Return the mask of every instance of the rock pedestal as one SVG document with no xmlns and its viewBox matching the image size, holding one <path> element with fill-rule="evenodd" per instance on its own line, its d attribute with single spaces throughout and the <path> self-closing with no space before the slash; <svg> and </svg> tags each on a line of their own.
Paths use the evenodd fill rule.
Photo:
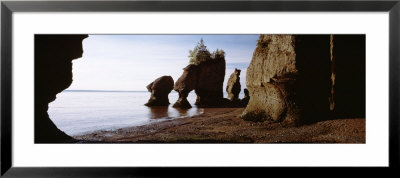
<svg viewBox="0 0 400 178">
<path fill-rule="evenodd" d="M 222 106 L 224 102 L 223 97 L 223 85 L 225 73 L 225 59 L 221 55 L 216 57 L 204 60 L 196 64 L 191 64 L 186 67 L 182 75 L 175 84 L 174 90 L 179 93 L 179 98 L 173 107 L 184 108 L 189 108 L 191 107 L 190 103 L 186 99 L 189 93 L 194 89 L 197 96 L 195 104 L 199 107 L 217 107 Z"/>
<path fill-rule="evenodd" d="M 174 86 L 174 82 L 172 77 L 170 76 L 163 76 L 156 79 L 156 80 L 148 85 L 147 86 L 148 91 L 151 92 L 151 96 L 147 103 L 144 105 L 149 106 L 167 106 L 170 104 L 169 101 L 168 96 L 169 94 L 172 90 Z"/>
<path fill-rule="evenodd" d="M 190 92 L 191 91 L 195 89 L 197 81 L 197 73 L 198 69 L 196 65 L 192 64 L 191 64 L 184 68 L 184 71 L 182 75 L 176 82 L 174 87 L 175 88 L 173 89 L 179 93 L 179 97 L 175 104 L 174 103 L 173 107 L 180 108 L 190 108 L 192 107 L 190 103 L 188 102 L 187 97 Z"/>
<path fill-rule="evenodd" d="M 195 104 L 200 107 L 213 107 L 220 106 L 223 101 L 223 85 L 225 74 L 225 59 L 212 59 L 214 60 L 209 60 L 202 63 L 198 65 L 198 77 L 195 92 L 197 94 L 197 98 Z"/>
<path fill-rule="evenodd" d="M 241 70 L 235 68 L 235 70 L 230 76 L 228 80 L 227 87 L 226 86 L 226 91 L 228 94 L 228 99 L 232 101 L 236 101 L 239 100 L 239 94 L 241 90 L 240 79 L 240 74 Z"/>
</svg>

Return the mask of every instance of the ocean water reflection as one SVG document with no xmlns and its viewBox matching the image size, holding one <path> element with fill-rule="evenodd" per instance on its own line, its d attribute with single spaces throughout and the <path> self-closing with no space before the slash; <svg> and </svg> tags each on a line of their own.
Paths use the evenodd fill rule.
<svg viewBox="0 0 400 178">
<path fill-rule="evenodd" d="M 188 101 L 192 104 L 192 108 L 188 109 L 172 108 L 173 103 L 178 99 L 178 93 L 173 91 L 169 95 L 169 100 L 171 104 L 167 107 L 148 107 L 144 105 L 150 97 L 150 92 L 112 92 L 64 91 L 57 95 L 57 99 L 49 104 L 49 108 L 48 112 L 50 117 L 58 128 L 70 135 L 77 135 L 100 130 L 111 130 L 126 127 L 138 126 L 169 119 L 194 116 L 204 113 L 213 112 L 219 108 L 198 108 L 194 105 L 196 98 L 196 94 L 192 91 L 188 97 Z"/>
<path fill-rule="evenodd" d="M 151 106 L 153 107 L 148 107 L 148 117 L 151 119 L 165 119 L 178 118 L 192 116 L 196 115 L 201 114 L 203 113 L 204 109 L 193 106 L 192 108 L 188 109 L 176 108 L 169 106 Z"/>
<path fill-rule="evenodd" d="M 192 109 L 179 109 L 171 107 L 178 98 L 178 93 L 172 91 L 169 95 L 170 105 L 163 107 L 148 107 L 144 105 L 150 97 L 150 92 L 107 92 L 69 91 L 65 91 L 57 95 L 57 99 L 53 102 L 49 104 L 49 108 L 48 112 L 50 117 L 57 127 L 68 134 L 75 135 L 86 133 L 98 130 L 109 130 L 127 127 L 144 125 L 153 122 L 161 121 L 164 119 L 171 119 L 178 118 L 200 114 L 203 112 L 203 109 L 198 109 L 194 104 Z M 193 91 L 188 97 L 189 103 L 195 103 L 196 96 Z"/>
</svg>

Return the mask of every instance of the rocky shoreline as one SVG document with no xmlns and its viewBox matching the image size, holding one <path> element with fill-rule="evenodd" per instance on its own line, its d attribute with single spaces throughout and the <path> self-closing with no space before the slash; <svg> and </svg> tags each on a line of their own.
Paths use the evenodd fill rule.
<svg viewBox="0 0 400 178">
<path fill-rule="evenodd" d="M 322 121 L 311 124 L 296 127 L 277 122 L 251 122 L 242 120 L 240 116 L 245 108 L 206 108 L 203 114 L 195 116 L 177 119 L 173 119 L 142 126 L 124 128 L 112 131 L 99 131 L 85 135 L 73 136 L 81 143 L 365 143 L 365 118 L 354 118 L 330 120 Z"/>
<path fill-rule="evenodd" d="M 84 143 L 90 142 L 121 143 L 126 142 L 163 143 L 276 143 L 365 143 L 365 35 L 319 35 L 261 34 L 259 38 L 250 63 L 246 70 L 246 85 L 244 89 L 245 97 L 241 99 L 237 98 L 241 90 L 240 79 L 240 69 L 236 69 L 229 77 L 226 89 L 229 98 L 223 97 L 223 87 L 227 63 L 224 50 L 220 49 L 210 52 L 205 45 L 203 39 L 189 52 L 189 62 L 176 82 L 167 74 L 156 79 L 146 87 L 151 94 L 146 106 L 166 106 L 170 104 L 168 94 L 173 90 L 179 93 L 179 97 L 172 106 L 176 108 L 192 108 L 187 99 L 189 92 L 194 91 L 197 96 L 195 105 L 210 111 L 197 116 L 161 122 L 139 127 L 126 128 L 113 131 L 104 131 L 74 137 Z M 72 84 L 72 60 L 81 57 L 83 52 L 82 40 L 89 35 L 76 35 L 72 37 L 64 35 L 37 35 L 35 39 L 35 84 L 35 143 L 68 143 L 74 140 L 56 127 L 47 114 L 48 104 L 56 99 L 56 95 Z"/>
</svg>

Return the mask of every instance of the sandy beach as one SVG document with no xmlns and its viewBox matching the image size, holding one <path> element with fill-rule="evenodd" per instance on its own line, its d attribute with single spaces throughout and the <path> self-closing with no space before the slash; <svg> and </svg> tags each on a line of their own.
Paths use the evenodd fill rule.
<svg viewBox="0 0 400 178">
<path fill-rule="evenodd" d="M 240 116 L 245 108 L 206 108 L 203 114 L 190 117 L 168 120 L 140 126 L 124 128 L 112 131 L 97 131 L 89 134 L 74 136 L 74 138 L 79 140 L 79 143 L 365 143 L 365 118 L 354 118 L 330 120 L 297 127 L 291 126 L 286 126 L 279 123 L 243 121 Z"/>
</svg>

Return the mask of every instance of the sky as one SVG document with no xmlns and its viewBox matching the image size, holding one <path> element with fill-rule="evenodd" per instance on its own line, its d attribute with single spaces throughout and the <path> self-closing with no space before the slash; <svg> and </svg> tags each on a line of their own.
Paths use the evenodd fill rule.
<svg viewBox="0 0 400 178">
<path fill-rule="evenodd" d="M 226 73 L 224 83 L 224 91 L 229 77 L 235 68 L 241 69 L 241 84 L 242 92 L 245 87 L 246 70 L 251 60 L 259 35 L 89 35 L 89 37 L 83 40 L 83 53 L 82 57 L 73 61 L 73 82 L 67 90 L 110 90 L 133 91 L 147 91 L 146 86 L 159 77 L 166 75 L 170 75 L 175 81 L 183 74 L 183 68 L 189 64 L 188 51 L 193 49 L 200 40 L 202 38 L 209 51 L 211 52 L 217 49 L 223 49 L 226 54 L 225 58 L 226 62 Z"/>
</svg>

